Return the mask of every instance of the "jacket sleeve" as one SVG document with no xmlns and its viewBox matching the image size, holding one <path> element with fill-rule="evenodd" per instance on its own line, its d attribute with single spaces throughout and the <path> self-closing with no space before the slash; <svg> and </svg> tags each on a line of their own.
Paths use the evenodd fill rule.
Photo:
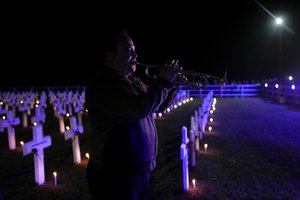
<svg viewBox="0 0 300 200">
<path fill-rule="evenodd" d="M 163 102 L 159 107 L 157 111 L 158 112 L 162 112 L 166 109 L 173 103 L 174 103 L 175 97 L 178 90 L 178 88 L 175 88 L 171 89 L 168 93 L 168 94 L 166 98 Z"/>
</svg>

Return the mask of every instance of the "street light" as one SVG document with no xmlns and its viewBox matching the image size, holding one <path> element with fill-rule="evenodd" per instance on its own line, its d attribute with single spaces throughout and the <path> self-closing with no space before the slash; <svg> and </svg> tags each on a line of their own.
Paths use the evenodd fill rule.
<svg viewBox="0 0 300 200">
<path fill-rule="evenodd" d="M 284 21 L 281 17 L 277 17 L 276 19 L 275 17 L 275 23 L 279 28 L 279 40 L 278 57 L 278 80 L 281 81 L 282 77 L 282 30 L 281 26 L 282 27 L 284 23 Z"/>
</svg>

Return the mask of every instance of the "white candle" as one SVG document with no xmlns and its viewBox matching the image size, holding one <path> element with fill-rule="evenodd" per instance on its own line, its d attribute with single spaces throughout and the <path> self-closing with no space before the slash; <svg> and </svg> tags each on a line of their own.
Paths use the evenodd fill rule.
<svg viewBox="0 0 300 200">
<path fill-rule="evenodd" d="M 53 172 L 54 180 L 54 186 L 57 186 L 57 172 Z"/>
<path fill-rule="evenodd" d="M 207 152 L 207 150 L 208 144 L 206 143 L 204 144 L 205 152 Z"/>
<path fill-rule="evenodd" d="M 192 182 L 193 188 L 196 188 L 196 180 L 194 179 L 192 179 Z"/>
</svg>

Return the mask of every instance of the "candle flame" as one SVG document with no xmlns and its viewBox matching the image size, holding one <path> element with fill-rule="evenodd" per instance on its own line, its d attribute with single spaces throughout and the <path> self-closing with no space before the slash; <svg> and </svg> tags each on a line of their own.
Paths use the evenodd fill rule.
<svg viewBox="0 0 300 200">
<path fill-rule="evenodd" d="M 196 180 L 194 179 L 192 179 L 193 188 L 197 187 L 196 186 Z"/>
</svg>

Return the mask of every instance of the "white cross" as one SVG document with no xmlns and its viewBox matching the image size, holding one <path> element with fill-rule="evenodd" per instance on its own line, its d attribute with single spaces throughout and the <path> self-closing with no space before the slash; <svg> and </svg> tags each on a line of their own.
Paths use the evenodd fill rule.
<svg viewBox="0 0 300 200">
<path fill-rule="evenodd" d="M 187 192 L 189 188 L 189 177 L 188 160 L 188 152 L 187 145 L 189 141 L 188 137 L 187 136 L 187 129 L 184 125 L 182 128 L 182 143 L 180 147 L 180 157 L 182 161 L 183 179 L 183 186 L 184 192 Z"/>
<path fill-rule="evenodd" d="M 59 122 L 60 133 L 64 133 L 65 131 L 64 115 L 66 114 L 66 110 L 64 109 L 63 108 L 61 103 L 59 100 L 55 103 L 54 110 L 55 116 L 58 118 Z"/>
<path fill-rule="evenodd" d="M 34 162 L 35 178 L 35 182 L 39 185 L 43 184 L 45 181 L 44 161 L 44 151 L 43 153 L 44 148 L 49 147 L 51 144 L 51 138 L 49 135 L 44 137 L 43 134 L 43 128 L 42 124 L 38 124 L 37 126 L 33 126 L 33 140 L 24 144 L 23 147 L 23 156 L 25 156 L 31 153 L 34 153 Z"/>
<path fill-rule="evenodd" d="M 190 159 L 190 163 L 191 167 L 195 167 L 196 165 L 196 159 L 195 144 L 195 135 L 193 130 L 190 130 L 189 145 L 189 149 L 190 155 L 189 153 Z"/>
<path fill-rule="evenodd" d="M 70 124 L 71 128 L 67 127 L 66 129 L 67 129 L 64 134 L 65 138 L 65 140 L 72 138 L 73 156 L 73 160 L 75 164 L 80 164 L 81 160 L 81 155 L 80 151 L 79 138 L 77 133 L 83 133 L 83 126 L 81 125 L 77 125 L 76 117 L 75 116 L 71 116 L 73 117 L 70 117 Z"/>
<path fill-rule="evenodd" d="M 196 109 L 194 112 L 195 120 L 194 127 L 195 139 L 195 143 L 196 151 L 199 151 L 200 150 L 200 146 L 199 141 L 200 143 L 199 139 L 200 137 L 198 123 L 199 125 L 198 120 L 199 120 L 198 116 L 198 112 Z"/>
<path fill-rule="evenodd" d="M 13 126 L 20 124 L 20 119 L 18 118 L 14 118 L 13 115 L 13 111 L 9 110 L 6 114 L 7 119 L 4 118 L 0 119 L 0 131 L 3 132 L 4 132 L 4 128 L 7 128 L 8 133 L 8 137 L 9 149 L 13 150 L 16 149 L 16 148 L 15 130 Z"/>
<path fill-rule="evenodd" d="M 78 125 L 82 125 L 83 124 L 82 121 L 82 112 L 84 108 L 83 103 L 84 105 L 84 101 L 82 99 L 78 99 L 76 102 L 76 105 L 74 109 L 75 113 L 77 113 L 78 123 Z"/>
<path fill-rule="evenodd" d="M 45 121 L 46 116 L 44 112 L 43 111 L 41 106 L 37 104 L 35 110 L 35 117 L 34 115 L 31 119 L 31 123 L 33 124 L 35 122 L 39 124 L 40 123 L 44 123 Z"/>
<path fill-rule="evenodd" d="M 21 100 L 21 101 L 18 107 L 18 110 L 22 112 L 22 121 L 23 127 L 27 127 L 28 125 L 28 110 L 30 110 L 30 108 L 28 99 L 24 100 Z"/>
</svg>

